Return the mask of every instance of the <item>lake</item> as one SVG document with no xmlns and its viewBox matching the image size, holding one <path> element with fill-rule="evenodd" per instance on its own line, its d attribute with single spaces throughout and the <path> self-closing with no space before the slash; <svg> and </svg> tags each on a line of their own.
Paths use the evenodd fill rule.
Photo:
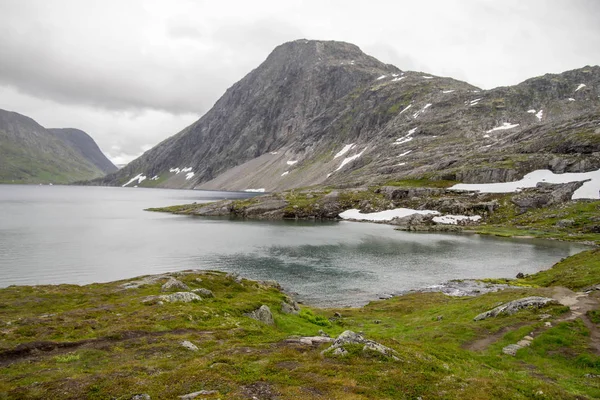
<svg viewBox="0 0 600 400">
<path fill-rule="evenodd" d="M 387 225 L 351 222 L 279 221 L 250 221 L 182 216 L 142 211 L 146 208 L 251 196 L 245 193 L 133 188 L 0 185 L 0 286 L 68 283 L 81 284 L 111 281 L 143 275 L 188 269 L 210 269 L 236 273 L 252 279 L 277 280 L 287 290 L 298 293 L 298 298 L 308 304 L 324 306 L 361 305 L 382 295 L 441 283 L 451 279 L 495 277 L 514 277 L 518 272 L 533 273 L 546 268 L 563 258 L 585 249 L 582 245 L 540 240 L 507 239 L 466 234 L 439 234 L 400 232 Z"/>
</svg>

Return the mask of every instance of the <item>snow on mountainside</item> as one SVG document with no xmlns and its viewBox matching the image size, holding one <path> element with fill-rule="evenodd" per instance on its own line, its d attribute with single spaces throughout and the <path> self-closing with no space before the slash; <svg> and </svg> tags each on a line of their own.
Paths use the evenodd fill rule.
<svg viewBox="0 0 600 400">
<path fill-rule="evenodd" d="M 546 169 L 554 173 L 594 171 L 600 169 L 600 67 L 595 66 L 533 78 L 514 86 L 484 90 L 454 79 L 407 71 L 379 62 L 349 43 L 299 40 L 278 46 L 262 64 L 229 89 L 200 120 L 156 146 L 118 172 L 98 180 L 94 184 L 123 185 L 137 176 L 152 176 L 158 179 L 139 182 L 140 186 L 240 190 L 259 188 L 269 191 L 316 185 L 343 187 L 359 186 L 409 178 L 445 179 L 467 183 L 514 182 L 533 170 Z M 188 175 L 175 172 L 189 168 Z"/>
</svg>

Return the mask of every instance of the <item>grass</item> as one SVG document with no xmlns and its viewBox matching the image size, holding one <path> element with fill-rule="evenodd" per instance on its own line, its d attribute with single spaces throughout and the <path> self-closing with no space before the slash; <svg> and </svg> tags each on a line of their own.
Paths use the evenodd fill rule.
<svg viewBox="0 0 600 400">
<path fill-rule="evenodd" d="M 600 250 L 591 250 L 566 259 L 549 270 L 523 279 L 523 289 L 491 293 L 474 298 L 455 298 L 436 293 L 416 293 L 383 301 L 376 301 L 360 308 L 320 309 L 304 306 L 298 315 L 282 314 L 280 306 L 287 296 L 271 285 L 235 278 L 216 272 L 187 273 L 177 277 L 191 288 L 206 287 L 216 295 L 195 303 L 173 303 L 146 305 L 140 301 L 147 296 L 160 294 L 160 286 L 166 279 L 149 281 L 137 288 L 123 289 L 120 282 L 87 285 L 25 286 L 0 289 L 0 399 L 24 398 L 39 399 L 53 398 L 128 399 L 135 393 L 147 393 L 153 398 L 172 398 L 198 390 L 215 390 L 219 393 L 205 398 L 245 399 L 254 396 L 261 398 L 395 399 L 532 398 L 597 398 L 600 394 L 600 381 L 585 378 L 585 373 L 598 373 L 600 362 L 597 354 L 591 351 L 589 330 L 578 320 L 559 323 L 537 335 L 531 347 L 520 350 L 515 357 L 502 355 L 501 348 L 544 326 L 538 316 L 548 312 L 552 320 L 563 315 L 564 307 L 555 305 L 477 322 L 472 317 L 504 302 L 531 295 L 548 295 L 548 286 L 558 284 L 576 288 L 600 282 Z M 348 346 L 349 356 L 321 355 L 327 344 L 316 347 L 285 343 L 285 339 L 296 335 L 312 336 L 322 329 L 333 337 L 347 329 L 353 330 L 396 350 L 399 360 L 363 352 L 361 346 Z M 3 352 L 24 344 L 50 342 L 65 345 L 10 358 Z M 268 326 L 243 315 L 263 304 L 268 305 L 274 314 L 275 326 Z M 478 351 L 469 349 L 472 342 L 490 336 L 498 338 L 486 348 Z M 183 348 L 180 343 L 185 340 L 193 342 L 200 349 L 195 352 Z M 598 310 L 594 310 L 593 317 L 596 322 Z"/>
</svg>

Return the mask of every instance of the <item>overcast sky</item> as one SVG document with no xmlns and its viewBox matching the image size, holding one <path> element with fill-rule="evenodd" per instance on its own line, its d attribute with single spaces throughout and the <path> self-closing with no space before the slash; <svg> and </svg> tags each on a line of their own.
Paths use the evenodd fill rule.
<svg viewBox="0 0 600 400">
<path fill-rule="evenodd" d="M 30 116 L 45 127 L 73 127 L 88 131 L 114 163 L 124 163 L 198 119 L 212 106 L 225 90 L 262 62 L 274 47 L 284 42 L 301 38 L 346 41 L 356 44 L 365 52 L 404 70 L 418 70 L 442 76 L 451 76 L 484 88 L 515 84 L 533 76 L 600 64 L 600 0 L 547 0 L 331 1 L 233 1 L 51 0 L 0 0 L 0 108 Z"/>
</svg>

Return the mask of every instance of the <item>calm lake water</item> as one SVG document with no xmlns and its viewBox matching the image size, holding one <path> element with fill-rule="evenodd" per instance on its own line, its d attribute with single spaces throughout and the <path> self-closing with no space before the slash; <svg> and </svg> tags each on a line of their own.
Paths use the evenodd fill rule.
<svg viewBox="0 0 600 400">
<path fill-rule="evenodd" d="M 207 201 L 229 197 L 248 197 L 243 193 L 127 188 L 0 185 L 0 286 L 66 283 L 81 284 L 110 281 L 144 275 L 194 268 L 234 272 L 248 278 L 277 280 L 288 290 L 298 293 L 300 299 L 313 305 L 361 305 L 384 294 L 431 285 L 458 278 L 513 277 L 519 272 L 532 273 L 549 267 L 562 258 L 583 250 L 584 246 L 540 240 L 513 240 L 474 235 L 409 233 L 394 231 L 391 226 L 365 223 L 288 221 L 250 221 L 180 216 L 142 211 L 148 207 Z"/>
</svg>

